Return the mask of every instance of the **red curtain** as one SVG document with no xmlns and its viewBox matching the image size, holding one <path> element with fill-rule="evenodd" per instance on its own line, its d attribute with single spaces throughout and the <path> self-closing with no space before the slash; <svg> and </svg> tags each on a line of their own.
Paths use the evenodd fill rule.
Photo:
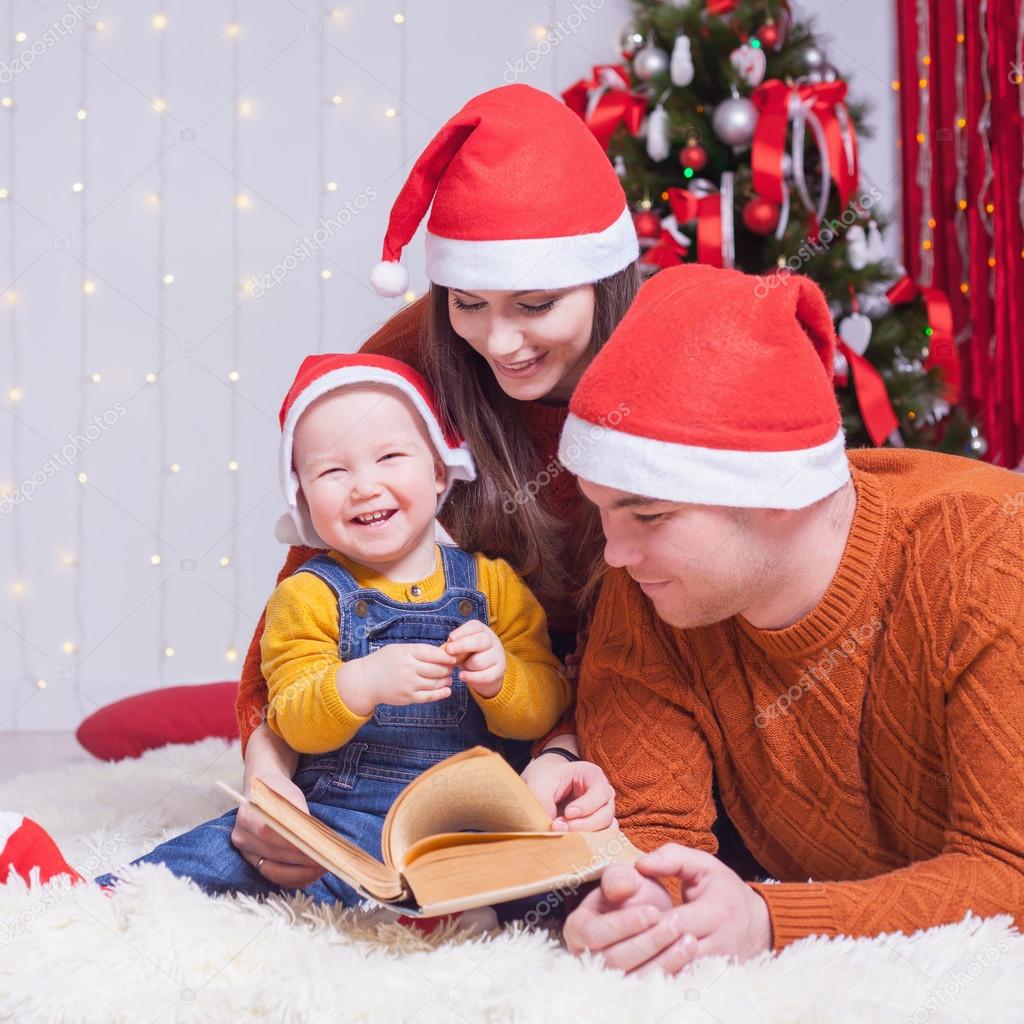
<svg viewBox="0 0 1024 1024">
<path fill-rule="evenodd" d="M 903 246 L 906 269 L 917 284 L 939 288 L 950 300 L 962 366 L 964 402 L 979 419 L 989 446 L 987 459 L 1001 465 L 1016 466 L 1024 456 L 1024 112 L 1024 0 L 897 0 L 899 89 L 903 191 Z"/>
</svg>

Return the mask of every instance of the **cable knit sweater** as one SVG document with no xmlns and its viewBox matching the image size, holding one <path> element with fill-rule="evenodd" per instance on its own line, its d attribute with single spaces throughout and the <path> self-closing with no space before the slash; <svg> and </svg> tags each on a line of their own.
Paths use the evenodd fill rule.
<svg viewBox="0 0 1024 1024">
<path fill-rule="evenodd" d="M 361 351 L 401 359 L 422 372 L 421 344 L 429 312 L 429 296 L 425 296 L 402 310 L 383 325 L 362 347 Z M 261 640 L 265 625 L 265 612 L 259 620 L 245 659 L 235 707 L 240 730 L 243 758 L 250 735 L 263 721 L 268 704 L 268 687 L 261 670 Z M 539 402 L 523 402 L 518 407 L 545 466 L 556 459 L 559 437 L 569 408 L 564 405 L 545 405 Z M 538 492 L 538 500 L 564 522 L 571 521 L 580 508 L 581 497 L 574 477 L 566 471 L 552 477 L 550 484 Z M 566 594 L 558 601 L 545 607 L 549 626 L 553 630 L 576 631 L 577 613 L 572 595 Z M 317 552 L 315 548 L 291 547 L 277 579 L 278 585 Z"/>
<path fill-rule="evenodd" d="M 617 817 L 630 838 L 645 850 L 672 841 L 714 852 L 712 775 L 717 776 L 724 805 L 754 856 L 780 884 L 754 884 L 769 906 L 776 950 L 808 934 L 868 936 L 895 930 L 906 932 L 961 919 L 968 909 L 982 916 L 1008 912 L 1024 926 L 1024 480 L 1006 470 L 934 453 L 889 450 L 850 452 L 858 503 L 841 563 L 819 606 L 798 622 L 775 632 L 755 628 L 740 617 L 700 629 L 675 630 L 660 621 L 639 588 L 620 570 L 609 575 L 596 610 L 578 684 L 577 724 L 584 753 L 604 768 L 617 792 Z"/>
</svg>

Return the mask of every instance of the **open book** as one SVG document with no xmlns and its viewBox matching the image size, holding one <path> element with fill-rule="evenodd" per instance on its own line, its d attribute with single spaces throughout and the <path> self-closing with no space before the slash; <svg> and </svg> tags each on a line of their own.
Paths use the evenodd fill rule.
<svg viewBox="0 0 1024 1024">
<path fill-rule="evenodd" d="M 382 863 L 311 815 L 304 813 L 260 779 L 254 779 L 248 799 L 223 783 L 217 783 L 240 803 L 248 804 L 269 827 L 368 898 L 413 916 L 437 916 L 553 890 L 577 889 L 582 882 L 597 878 L 610 863 L 631 863 L 642 854 L 617 827 L 591 833 L 551 831 L 551 822 L 521 777 L 497 754 L 479 746 L 445 759 L 416 778 L 399 795 L 386 816 L 382 836 Z"/>
</svg>

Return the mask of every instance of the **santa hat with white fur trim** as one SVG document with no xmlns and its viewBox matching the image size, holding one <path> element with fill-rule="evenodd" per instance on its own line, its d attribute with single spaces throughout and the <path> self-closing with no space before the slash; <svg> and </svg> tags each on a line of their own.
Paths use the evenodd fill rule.
<svg viewBox="0 0 1024 1024">
<path fill-rule="evenodd" d="M 835 492 L 850 478 L 840 414 L 831 381 L 835 338 L 831 315 L 821 290 L 808 278 L 796 275 L 768 279 L 692 263 L 660 272 L 642 286 L 631 308 L 582 376 L 574 392 L 560 442 L 559 457 L 568 470 L 588 481 L 642 496 L 670 501 L 744 508 L 799 509 Z"/>
<path fill-rule="evenodd" d="M 437 510 L 441 508 L 456 480 L 475 480 L 475 465 L 467 445 L 452 427 L 443 425 L 433 392 L 427 381 L 409 365 L 393 358 L 355 353 L 312 355 L 305 358 L 283 402 L 279 416 L 282 432 L 279 463 L 280 477 L 288 508 L 277 522 L 276 538 L 283 543 L 321 548 L 330 548 L 315 531 L 293 462 L 294 434 L 299 418 L 317 398 L 343 387 L 357 385 L 385 385 L 396 389 L 408 399 L 422 418 L 438 457 L 447 469 L 445 490 L 438 496 Z M 438 540 L 452 541 L 437 523 Z"/>
<path fill-rule="evenodd" d="M 520 84 L 496 88 L 473 98 L 442 128 L 418 158 L 393 206 L 383 246 L 382 262 L 375 267 L 370 279 L 379 295 L 396 296 L 405 293 L 409 275 L 398 260 L 430 207 L 426 241 L 426 274 L 434 284 L 469 289 L 554 289 L 595 282 L 623 269 L 639 257 L 637 237 L 621 184 L 599 143 L 581 119 L 554 96 Z"/>
</svg>

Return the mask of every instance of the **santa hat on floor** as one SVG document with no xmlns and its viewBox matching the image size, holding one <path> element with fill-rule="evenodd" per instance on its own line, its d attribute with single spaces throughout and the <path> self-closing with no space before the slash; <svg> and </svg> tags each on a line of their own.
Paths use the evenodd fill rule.
<svg viewBox="0 0 1024 1024">
<path fill-rule="evenodd" d="M 792 275 L 768 279 L 703 265 L 686 265 L 661 271 L 642 286 L 629 311 L 582 376 L 574 392 L 560 442 L 559 458 L 571 472 L 594 483 L 656 499 L 742 508 L 801 509 L 837 490 L 850 478 L 839 411 L 831 380 L 835 339 L 831 315 L 821 290 L 808 278 Z"/>
<path fill-rule="evenodd" d="M 330 548 L 315 531 L 293 462 L 294 434 L 299 418 L 317 398 L 343 387 L 357 385 L 386 385 L 402 393 L 410 402 L 423 420 L 438 457 L 447 469 L 445 490 L 438 496 L 437 511 L 441 508 L 455 481 L 475 479 L 475 466 L 467 445 L 453 427 L 443 424 L 432 389 L 426 380 L 408 364 L 392 358 L 357 353 L 313 355 L 304 359 L 281 407 L 279 417 L 282 431 L 279 466 L 281 483 L 289 510 L 277 523 L 276 536 L 282 543 L 322 548 Z M 438 539 L 451 542 L 450 538 L 437 523 Z"/>
<path fill-rule="evenodd" d="M 382 260 L 370 276 L 374 287 L 383 296 L 401 296 L 408 286 L 408 273 L 398 260 L 430 207 L 426 241 L 426 274 L 435 284 L 468 289 L 554 289 L 595 282 L 622 270 L 639 257 L 637 237 L 621 184 L 600 144 L 582 120 L 554 96 L 518 83 L 476 95 L 440 130 L 415 163 L 394 204 L 383 245 Z"/>
<path fill-rule="evenodd" d="M 52 837 L 38 823 L 15 812 L 0 812 L 0 885 L 7 884 L 12 871 L 19 875 L 26 883 L 31 884 L 35 881 L 42 884 L 59 875 L 65 875 L 73 882 L 83 881 L 82 876 L 66 861 Z"/>
</svg>

